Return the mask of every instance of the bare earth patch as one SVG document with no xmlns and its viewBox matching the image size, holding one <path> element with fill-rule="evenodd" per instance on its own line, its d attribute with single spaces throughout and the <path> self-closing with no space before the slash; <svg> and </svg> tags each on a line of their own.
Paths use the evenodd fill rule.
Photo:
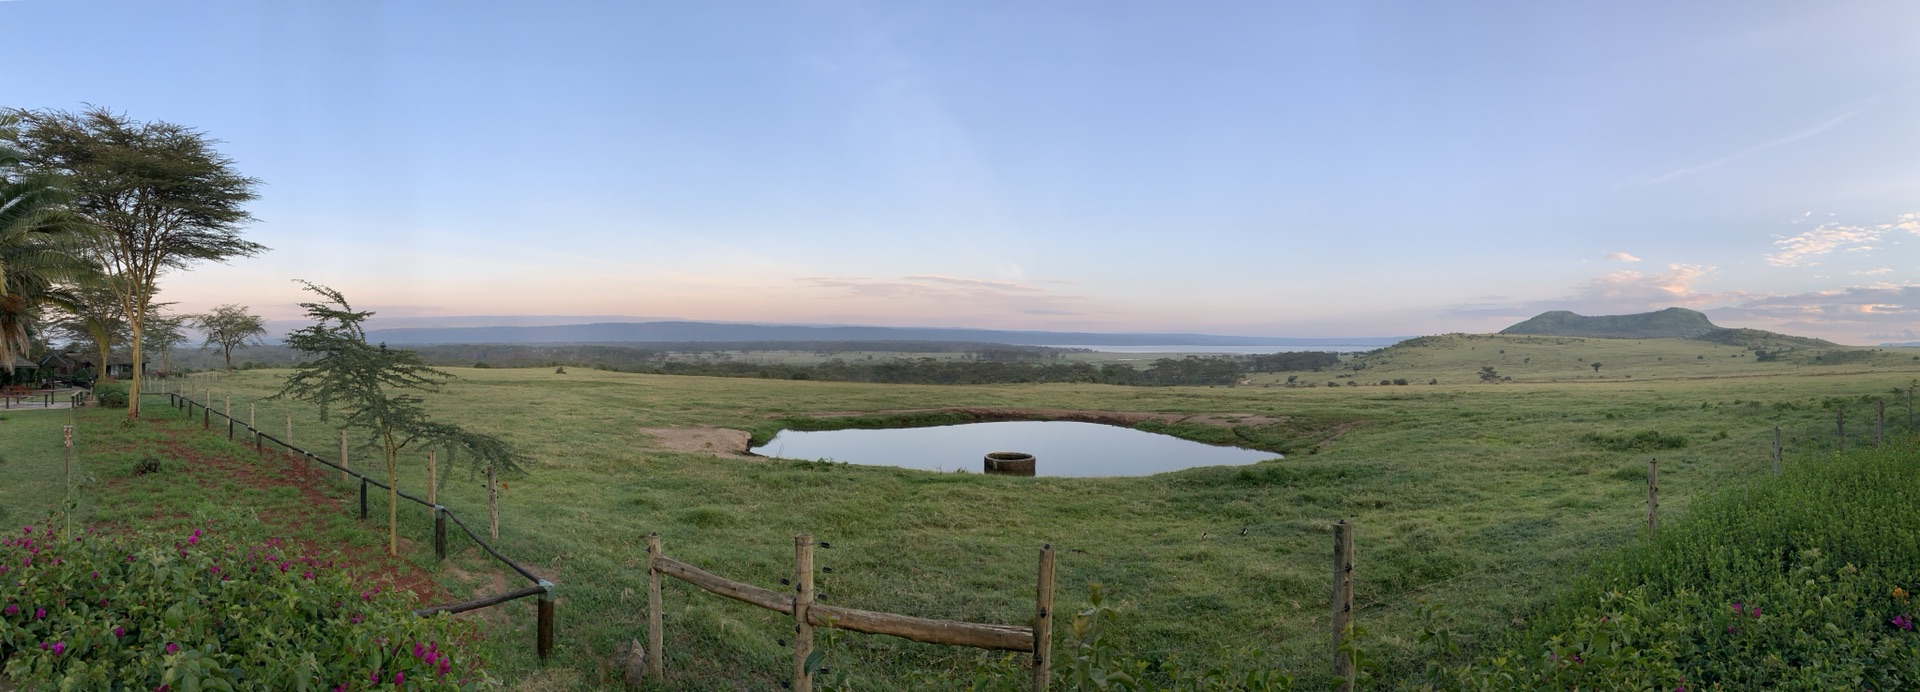
<svg viewBox="0 0 1920 692">
<path fill-rule="evenodd" d="M 726 456 L 748 456 L 750 434 L 745 431 L 713 427 L 672 427 L 668 428 L 641 428 L 637 430 L 653 438 L 655 447 L 662 450 L 680 452 L 707 453 Z"/>
</svg>

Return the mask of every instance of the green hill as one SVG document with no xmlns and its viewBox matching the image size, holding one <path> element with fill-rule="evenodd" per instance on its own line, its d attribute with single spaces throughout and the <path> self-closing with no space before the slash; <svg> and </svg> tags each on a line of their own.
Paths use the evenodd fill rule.
<svg viewBox="0 0 1920 692">
<path fill-rule="evenodd" d="M 1703 314 L 1693 310 L 1675 307 L 1654 312 L 1626 315 L 1584 316 L 1565 310 L 1546 312 L 1502 330 L 1501 334 L 1637 339 L 1660 338 L 1698 338 L 1720 329 Z"/>
<path fill-rule="evenodd" d="M 1751 349 L 1778 351 L 1806 348 L 1834 348 L 1839 344 L 1819 339 L 1786 335 L 1757 329 L 1717 327 L 1701 312 L 1675 307 L 1652 312 L 1624 315 L 1584 316 L 1565 310 L 1546 312 L 1502 330 L 1500 334 L 1625 339 L 1652 339 L 1661 338 L 1692 339 Z"/>
</svg>

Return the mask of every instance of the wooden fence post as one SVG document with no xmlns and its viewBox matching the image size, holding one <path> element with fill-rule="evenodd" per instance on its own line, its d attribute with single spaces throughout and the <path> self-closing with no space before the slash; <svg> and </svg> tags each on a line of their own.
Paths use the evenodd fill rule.
<svg viewBox="0 0 1920 692">
<path fill-rule="evenodd" d="M 1351 648 L 1348 639 L 1352 634 L 1353 556 L 1352 526 L 1343 519 L 1333 524 L 1334 540 L 1334 559 L 1332 613 L 1333 665 L 1334 676 L 1339 682 L 1339 692 L 1351 692 L 1355 681 L 1355 672 L 1352 658 L 1342 647 Z"/>
<path fill-rule="evenodd" d="M 486 469 L 487 488 L 489 501 L 489 531 L 490 539 L 497 542 L 499 538 L 499 523 L 498 494 L 494 467 L 490 462 Z"/>
<path fill-rule="evenodd" d="M 793 610 L 795 629 L 792 684 L 790 689 L 794 692 L 811 692 L 811 675 L 807 667 L 807 660 L 812 652 L 812 626 L 808 619 L 808 610 L 814 599 L 813 577 L 812 534 L 796 534 L 794 540 L 795 554 Z"/>
<path fill-rule="evenodd" d="M 291 411 L 285 412 L 286 430 L 286 436 L 284 441 L 285 445 L 290 447 L 294 445 L 293 436 L 293 429 Z"/>
<path fill-rule="evenodd" d="M 235 430 L 234 422 L 232 417 L 231 398 L 231 394 L 223 395 L 224 403 L 225 416 L 229 422 L 228 426 L 228 434 L 230 442 L 234 438 Z"/>
<path fill-rule="evenodd" d="M 427 455 L 427 467 L 429 479 L 427 491 L 427 501 L 430 506 L 437 506 L 437 480 L 436 457 L 434 450 L 428 450 Z"/>
<path fill-rule="evenodd" d="M 339 429 L 339 456 L 343 483 L 351 478 L 348 470 L 350 466 L 348 459 L 347 437 L 345 428 Z"/>
<path fill-rule="evenodd" d="M 433 505 L 435 553 L 438 559 L 444 560 L 446 556 L 446 530 L 445 511 L 442 506 Z"/>
<path fill-rule="evenodd" d="M 663 648 L 663 610 L 661 590 L 661 575 L 652 559 L 661 555 L 662 543 L 658 533 L 653 531 L 648 538 L 648 636 L 646 648 L 647 675 L 657 682 L 663 681 L 664 673 Z"/>
<path fill-rule="evenodd" d="M 262 450 L 261 440 L 259 436 L 259 432 L 256 426 L 256 403 L 248 403 L 249 421 L 248 427 L 252 433 L 253 439 L 257 452 Z"/>
<path fill-rule="evenodd" d="M 1649 537 L 1657 532 L 1657 511 L 1658 507 L 1657 494 L 1658 481 L 1657 476 L 1657 457 L 1649 460 L 1649 466 L 1647 486 L 1648 490 L 1648 508 L 1647 523 Z"/>
<path fill-rule="evenodd" d="M 553 647 L 555 595 L 554 585 L 546 580 L 540 580 L 539 585 L 544 588 L 538 600 L 536 654 L 543 661 L 550 657 Z"/>
<path fill-rule="evenodd" d="M 1780 472 L 1782 455 L 1781 430 L 1779 426 L 1775 426 L 1774 430 L 1773 451 L 1772 457 L 1773 463 L 1773 474 L 1777 476 Z"/>
<path fill-rule="evenodd" d="M 1050 544 L 1045 544 L 1040 552 L 1036 593 L 1036 609 L 1033 630 L 1033 644 L 1032 671 L 1034 692 L 1046 692 L 1050 679 L 1050 654 L 1055 556 Z"/>
<path fill-rule="evenodd" d="M 368 482 L 366 478 L 362 476 L 359 488 L 360 510 L 360 519 L 364 520 L 368 519 L 369 514 L 368 509 Z"/>
</svg>

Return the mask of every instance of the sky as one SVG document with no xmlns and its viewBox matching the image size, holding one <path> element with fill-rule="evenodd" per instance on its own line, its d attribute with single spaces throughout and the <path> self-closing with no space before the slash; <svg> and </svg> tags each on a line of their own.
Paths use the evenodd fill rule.
<svg viewBox="0 0 1920 692">
<path fill-rule="evenodd" d="M 246 236 L 272 250 L 167 276 L 161 297 L 187 312 L 235 302 L 276 320 L 298 318 L 299 278 L 333 286 L 388 321 L 466 316 L 618 316 L 762 322 L 1334 337 L 1494 331 L 1547 309 L 1611 315 L 1677 306 L 1702 310 L 1719 322 L 1863 344 L 1920 339 L 1920 13 L 1912 2 L 833 2 L 319 2 L 0 0 L 0 107 L 77 110 L 90 104 L 201 129 L 261 187 Z"/>
</svg>

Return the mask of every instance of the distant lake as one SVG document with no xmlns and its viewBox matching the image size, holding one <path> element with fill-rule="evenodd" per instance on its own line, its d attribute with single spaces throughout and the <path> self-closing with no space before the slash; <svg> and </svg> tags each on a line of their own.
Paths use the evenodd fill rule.
<svg viewBox="0 0 1920 692">
<path fill-rule="evenodd" d="M 927 470 L 981 472 L 985 453 L 1000 451 L 1025 452 L 1037 457 L 1037 475 L 1091 477 L 1148 475 L 1198 466 L 1243 465 L 1282 457 L 1273 452 L 1209 445 L 1161 434 L 1103 424 L 1063 421 L 1012 421 L 915 428 L 814 431 L 783 430 L 765 445 L 750 450 L 757 455 L 795 459 L 828 459 L 866 465 L 884 465 Z"/>
<path fill-rule="evenodd" d="M 1235 346 L 1179 345 L 1115 346 L 1107 345 L 1047 345 L 1054 348 L 1073 348 L 1112 353 L 1186 353 L 1239 354 L 1243 355 L 1309 351 L 1356 352 L 1374 350 L 1388 346 L 1399 340 L 1384 339 L 1375 343 L 1357 343 L 1343 344 L 1339 343 L 1303 345 Z"/>
</svg>

